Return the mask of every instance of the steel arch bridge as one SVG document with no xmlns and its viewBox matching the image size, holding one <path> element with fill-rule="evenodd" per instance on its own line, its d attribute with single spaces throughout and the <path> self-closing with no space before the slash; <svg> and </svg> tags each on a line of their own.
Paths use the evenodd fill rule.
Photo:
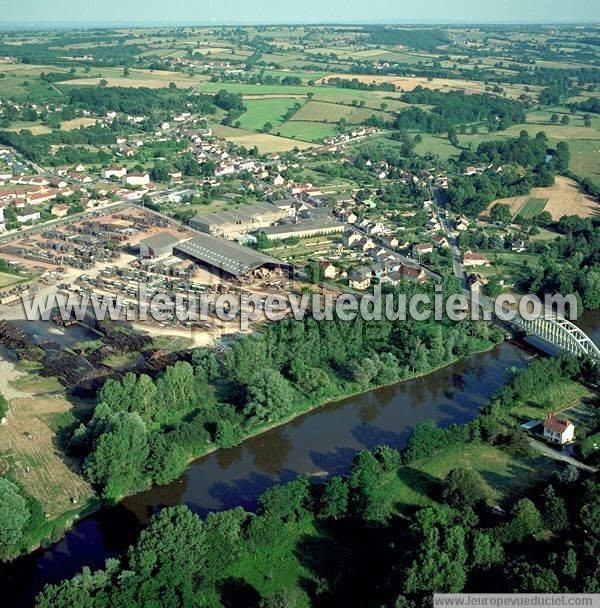
<svg viewBox="0 0 600 608">
<path fill-rule="evenodd" d="M 528 320 L 518 315 L 512 321 L 513 324 L 529 333 L 533 334 L 552 344 L 577 356 L 586 355 L 593 357 L 600 360 L 600 349 L 585 332 L 568 320 L 558 316 L 546 317 L 543 316 Z"/>
</svg>

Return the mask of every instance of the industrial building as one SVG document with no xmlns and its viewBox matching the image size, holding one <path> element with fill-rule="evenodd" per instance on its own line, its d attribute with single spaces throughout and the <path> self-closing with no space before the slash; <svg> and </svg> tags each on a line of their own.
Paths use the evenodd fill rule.
<svg viewBox="0 0 600 608">
<path fill-rule="evenodd" d="M 236 209 L 228 209 L 212 213 L 195 215 L 190 221 L 190 226 L 195 229 L 208 234 L 223 236 L 231 238 L 256 229 L 270 226 L 285 217 L 289 217 L 289 211 L 266 202 L 259 202 L 240 207 Z"/>
<path fill-rule="evenodd" d="M 270 269 L 279 268 L 288 272 L 292 269 L 289 264 L 252 249 L 224 239 L 213 237 L 207 234 L 201 234 L 188 241 L 177 244 L 174 248 L 174 254 L 187 259 L 191 259 L 218 274 L 238 278 L 264 266 Z"/>
<path fill-rule="evenodd" d="M 174 246 L 181 240 L 169 232 L 164 231 L 142 239 L 139 244 L 140 250 L 140 256 L 146 258 L 153 258 L 172 254 Z"/>
<path fill-rule="evenodd" d="M 338 233 L 342 233 L 345 229 L 345 225 L 330 215 L 325 217 L 309 218 L 305 218 L 270 226 L 260 230 L 271 240 L 280 240 L 295 236 L 302 238 L 314 236 Z"/>
</svg>

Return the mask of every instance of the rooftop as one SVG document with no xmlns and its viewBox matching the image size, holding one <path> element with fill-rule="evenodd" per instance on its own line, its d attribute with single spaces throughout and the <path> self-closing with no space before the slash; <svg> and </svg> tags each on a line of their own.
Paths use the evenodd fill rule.
<svg viewBox="0 0 600 608">
<path fill-rule="evenodd" d="M 207 234 L 200 234 L 192 239 L 174 246 L 175 251 L 180 252 L 237 276 L 245 274 L 265 264 L 287 265 L 277 259 L 252 249 L 224 239 L 214 237 Z"/>
</svg>

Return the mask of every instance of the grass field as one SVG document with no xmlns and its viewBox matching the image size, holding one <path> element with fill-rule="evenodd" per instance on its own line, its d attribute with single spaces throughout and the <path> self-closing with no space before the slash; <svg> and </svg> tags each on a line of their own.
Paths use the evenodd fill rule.
<svg viewBox="0 0 600 608">
<path fill-rule="evenodd" d="M 547 199 L 541 198 L 528 198 L 518 213 L 518 216 L 525 219 L 530 219 L 539 214 L 543 211 L 547 203 Z"/>
<path fill-rule="evenodd" d="M 212 126 L 213 132 L 216 136 L 225 138 L 237 145 L 243 146 L 250 148 L 257 146 L 261 152 L 265 153 L 290 151 L 295 148 L 304 149 L 312 146 L 308 143 L 289 138 L 283 132 L 281 137 L 274 135 L 254 132 L 218 124 Z"/>
<path fill-rule="evenodd" d="M 283 122 L 283 115 L 299 100 L 287 98 L 266 98 L 268 99 L 246 100 L 245 104 L 248 110 L 238 118 L 243 129 L 261 130 L 266 123 L 270 122 L 275 128 Z"/>
<path fill-rule="evenodd" d="M 342 118 L 346 119 L 348 123 L 357 124 L 374 115 L 388 121 L 394 119 L 392 114 L 371 108 L 362 107 L 357 107 L 350 105 L 343 105 L 339 103 L 316 101 L 308 101 L 292 118 L 290 122 L 300 121 L 337 123 Z"/>
<path fill-rule="evenodd" d="M 276 130 L 281 136 L 296 139 L 307 142 L 317 142 L 326 137 L 335 136 L 338 132 L 336 126 L 330 123 L 325 123 L 302 121 L 288 121 L 279 126 Z"/>
<path fill-rule="evenodd" d="M 0 272 L 0 288 L 4 288 L 24 282 L 29 278 L 9 273 Z"/>
<path fill-rule="evenodd" d="M 457 156 L 460 154 L 460 150 L 451 144 L 447 138 L 447 137 L 422 133 L 422 141 L 416 145 L 414 149 L 416 154 L 420 155 L 424 155 L 430 152 L 439 156 L 443 160 L 447 160 L 451 157 Z"/>
</svg>

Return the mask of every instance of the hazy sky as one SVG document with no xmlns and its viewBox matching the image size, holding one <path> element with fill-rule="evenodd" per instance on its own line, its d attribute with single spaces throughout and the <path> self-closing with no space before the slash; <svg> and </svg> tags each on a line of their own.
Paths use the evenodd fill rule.
<svg viewBox="0 0 600 608">
<path fill-rule="evenodd" d="M 443 22 L 468 21 L 472 22 L 557 21 L 600 21 L 600 0 L 20 0 L 0 0 L 0 25 L 17 22 L 34 24 L 44 22 L 67 25 L 74 22 L 117 22 L 121 23 L 140 22 L 224 22 L 228 23 L 259 22 L 343 22 L 348 21 Z"/>
</svg>

